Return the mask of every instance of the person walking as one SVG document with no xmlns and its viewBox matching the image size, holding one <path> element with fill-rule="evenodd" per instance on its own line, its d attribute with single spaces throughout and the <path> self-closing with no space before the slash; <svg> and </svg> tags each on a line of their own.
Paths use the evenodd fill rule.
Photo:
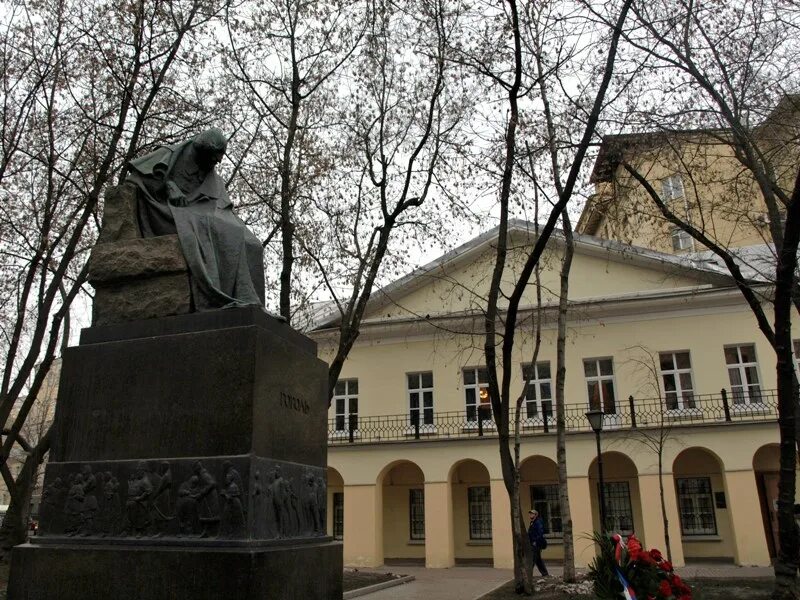
<svg viewBox="0 0 800 600">
<path fill-rule="evenodd" d="M 544 536 L 544 527 L 539 515 L 538 511 L 531 509 L 529 512 L 530 524 L 528 530 L 528 536 L 533 552 L 533 563 L 539 570 L 543 577 L 549 576 L 547 569 L 541 556 L 541 552 L 547 547 L 547 542 Z"/>
</svg>

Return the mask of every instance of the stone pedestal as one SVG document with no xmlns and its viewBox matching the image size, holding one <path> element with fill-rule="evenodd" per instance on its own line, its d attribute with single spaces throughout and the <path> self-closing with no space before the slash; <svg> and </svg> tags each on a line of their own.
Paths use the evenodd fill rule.
<svg viewBox="0 0 800 600">
<path fill-rule="evenodd" d="M 316 357 L 316 344 L 254 307 L 138 321 L 84 330 L 80 344 L 64 354 L 50 461 L 46 468 L 39 535 L 34 543 L 14 548 L 8 598 L 12 600 L 49 598 L 91 600 L 103 598 L 176 599 L 226 598 L 341 599 L 342 549 L 326 535 L 326 470 L 327 370 Z"/>
</svg>

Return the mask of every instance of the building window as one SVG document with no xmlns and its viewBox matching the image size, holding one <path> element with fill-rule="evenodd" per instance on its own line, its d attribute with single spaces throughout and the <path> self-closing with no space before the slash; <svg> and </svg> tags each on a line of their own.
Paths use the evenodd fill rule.
<svg viewBox="0 0 800 600">
<path fill-rule="evenodd" d="M 433 425 L 433 376 L 432 372 L 425 372 L 423 373 L 415 373 L 407 375 L 409 401 L 410 421 L 413 426 L 416 417 L 420 425 Z"/>
<path fill-rule="evenodd" d="M 672 246 L 673 250 L 686 250 L 692 248 L 692 238 L 689 233 L 678 227 L 671 229 Z"/>
<path fill-rule="evenodd" d="M 344 494 L 341 492 L 333 492 L 333 535 L 334 539 L 341 540 L 343 539 L 344 525 L 343 523 L 344 519 Z"/>
<path fill-rule="evenodd" d="M 531 504 L 532 508 L 538 512 L 543 525 L 545 535 L 552 537 L 560 537 L 563 532 L 562 526 L 558 488 L 556 484 L 548 485 L 534 485 L 530 486 Z"/>
<path fill-rule="evenodd" d="M 349 430 L 349 423 L 350 415 L 354 415 L 355 424 L 357 429 L 358 401 L 358 379 L 338 380 L 335 387 L 333 401 L 335 408 L 335 427 L 337 431 L 345 431 Z"/>
<path fill-rule="evenodd" d="M 629 484 L 626 480 L 619 482 L 604 482 L 606 513 L 606 531 L 617 532 L 624 535 L 630 535 L 633 531 L 633 515 L 630 498 Z M 599 492 L 599 482 L 598 484 L 598 494 Z"/>
<path fill-rule="evenodd" d="M 532 365 L 523 365 L 523 377 L 528 383 L 526 392 L 525 411 L 525 418 L 532 419 L 539 417 L 549 417 L 552 413 L 552 381 L 549 361 L 542 361 Z"/>
<path fill-rule="evenodd" d="M 468 487 L 468 503 L 470 539 L 492 539 L 491 503 L 490 494 L 490 489 L 488 486 Z"/>
<path fill-rule="evenodd" d="M 674 199 L 684 197 L 684 190 L 681 174 L 673 174 L 661 180 L 661 185 L 662 191 L 661 196 L 662 200 L 666 202 Z"/>
<path fill-rule="evenodd" d="M 659 360 L 667 410 L 695 409 L 696 405 L 693 390 L 693 381 L 691 368 L 690 355 L 688 351 L 680 352 L 665 352 L 659 353 Z"/>
<path fill-rule="evenodd" d="M 710 479 L 705 477 L 685 478 L 676 479 L 681 526 L 682 535 L 717 535 L 717 530 L 715 517 L 713 496 Z"/>
<path fill-rule="evenodd" d="M 469 368 L 463 370 L 463 375 L 465 394 L 467 421 L 477 421 L 477 413 L 479 409 L 482 411 L 482 418 L 489 418 L 491 406 L 490 402 L 488 384 L 488 372 L 486 368 Z"/>
<path fill-rule="evenodd" d="M 754 344 L 727 346 L 724 350 L 734 405 L 743 405 L 762 402 L 760 382 L 759 378 Z"/>
<path fill-rule="evenodd" d="M 410 540 L 425 540 L 425 525 L 424 502 L 424 489 L 409 489 L 409 508 Z"/>
<path fill-rule="evenodd" d="M 601 410 L 607 414 L 616 414 L 616 409 L 613 370 L 613 362 L 611 358 L 602 358 L 600 359 L 584 359 L 584 368 L 587 387 L 589 407 L 592 410 Z"/>
</svg>

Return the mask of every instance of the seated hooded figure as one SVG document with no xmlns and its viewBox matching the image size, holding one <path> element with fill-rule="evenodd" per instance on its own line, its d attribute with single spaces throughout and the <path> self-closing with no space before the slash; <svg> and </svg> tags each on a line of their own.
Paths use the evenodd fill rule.
<svg viewBox="0 0 800 600">
<path fill-rule="evenodd" d="M 192 139 L 170 146 L 165 146 L 130 162 L 130 173 L 126 179 L 139 187 L 138 202 L 139 223 L 144 237 L 176 234 L 189 269 L 194 310 L 201 311 L 227 307 L 264 304 L 263 248 L 259 240 L 234 213 L 223 181 L 214 169 L 226 152 L 227 140 L 218 128 L 210 128 Z"/>
</svg>

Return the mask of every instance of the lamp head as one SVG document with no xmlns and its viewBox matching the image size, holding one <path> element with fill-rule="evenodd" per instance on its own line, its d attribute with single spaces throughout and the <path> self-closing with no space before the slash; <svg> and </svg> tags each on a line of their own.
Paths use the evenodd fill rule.
<svg viewBox="0 0 800 600">
<path fill-rule="evenodd" d="M 604 414 L 602 410 L 591 410 L 587 412 L 586 411 L 585 415 L 590 424 L 592 430 L 596 433 L 600 432 L 603 428 L 603 420 Z"/>
</svg>

